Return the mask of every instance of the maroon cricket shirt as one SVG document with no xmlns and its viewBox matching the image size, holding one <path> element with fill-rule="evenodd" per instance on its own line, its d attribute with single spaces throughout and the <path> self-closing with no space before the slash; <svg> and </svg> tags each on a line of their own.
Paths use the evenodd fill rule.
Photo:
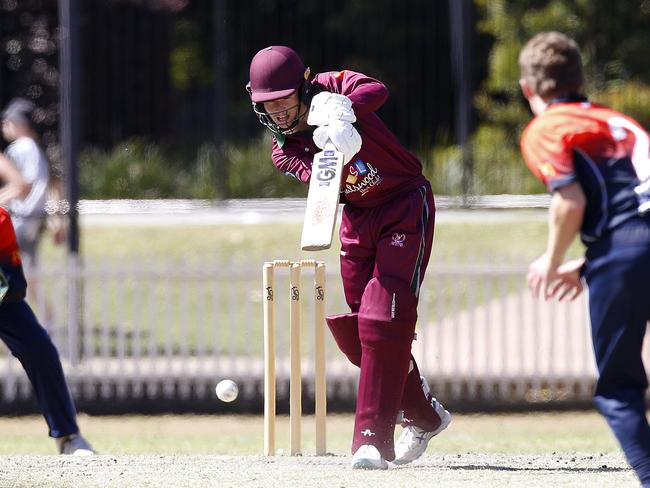
<svg viewBox="0 0 650 488">
<path fill-rule="evenodd" d="M 345 71 L 317 74 L 312 82 L 314 92 L 326 91 L 345 95 L 350 98 L 357 120 L 355 125 L 362 138 L 362 149 L 345 165 L 342 180 L 341 201 L 365 208 L 377 206 L 423 185 L 426 181 L 422 174 L 422 165 L 416 157 L 405 149 L 395 136 L 374 112 L 383 105 L 388 95 L 388 90 L 384 84 L 372 78 L 352 71 Z M 278 169 L 306 183 L 310 180 L 313 155 L 321 150 L 312 141 L 312 130 L 273 139 L 272 159 Z"/>
<path fill-rule="evenodd" d="M 355 321 L 366 289 L 372 277 L 387 276 L 408 285 L 415 296 L 409 306 L 415 306 L 432 247 L 435 207 L 429 183 L 422 174 L 422 166 L 418 159 L 404 148 L 374 112 L 383 105 L 388 95 L 387 88 L 379 81 L 351 71 L 318 74 L 312 83 L 314 91 L 327 91 L 346 95 L 351 99 L 357 119 L 355 125 L 362 138 L 361 150 L 344 166 L 341 200 L 346 204 L 341 223 L 341 274 L 346 299 Z M 366 354 L 359 384 L 352 451 L 364 444 L 373 443 L 388 460 L 394 459 L 393 440 L 397 410 L 402 406 L 422 426 L 438 426 L 440 421 L 422 393 L 418 374 L 407 383 L 410 345 L 416 314 L 406 309 L 407 319 L 399 321 L 400 330 L 391 330 L 392 335 L 402 333 L 401 340 L 382 350 L 382 354 Z M 272 157 L 274 164 L 282 171 L 306 183 L 310 180 L 313 157 L 319 150 L 312 141 L 312 130 L 274 139 Z M 359 315 L 359 337 L 345 337 L 346 345 L 352 349 L 368 347 L 368 334 L 383 334 L 385 322 L 370 319 L 371 314 Z M 367 297 L 363 302 L 366 309 L 384 310 L 389 304 Z"/>
</svg>

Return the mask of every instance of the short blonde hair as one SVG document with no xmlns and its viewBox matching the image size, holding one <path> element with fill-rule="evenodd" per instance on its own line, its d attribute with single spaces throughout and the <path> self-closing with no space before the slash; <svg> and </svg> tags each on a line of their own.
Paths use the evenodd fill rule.
<svg viewBox="0 0 650 488">
<path fill-rule="evenodd" d="M 584 81 L 580 51 L 575 41 L 569 37 L 559 32 L 545 32 L 536 35 L 528 41 L 520 53 L 519 62 L 522 77 L 536 94 L 545 99 L 549 99 L 564 96 L 582 94 Z"/>
</svg>

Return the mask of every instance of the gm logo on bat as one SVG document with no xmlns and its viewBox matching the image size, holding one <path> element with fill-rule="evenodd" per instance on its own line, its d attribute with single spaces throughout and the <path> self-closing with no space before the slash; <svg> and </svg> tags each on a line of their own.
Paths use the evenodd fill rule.
<svg viewBox="0 0 650 488">
<path fill-rule="evenodd" d="M 317 169 L 316 177 L 319 183 L 319 186 L 329 186 L 332 179 L 336 176 L 336 172 L 332 168 L 336 166 L 337 161 L 337 157 L 334 151 L 330 150 L 328 151 L 324 151 L 324 156 L 319 159 Z"/>
</svg>

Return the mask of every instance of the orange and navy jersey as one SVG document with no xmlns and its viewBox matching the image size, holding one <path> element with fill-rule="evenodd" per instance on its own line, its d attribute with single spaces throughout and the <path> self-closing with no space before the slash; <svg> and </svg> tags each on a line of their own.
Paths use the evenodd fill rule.
<svg viewBox="0 0 650 488">
<path fill-rule="evenodd" d="M 618 112 L 603 106 L 582 100 L 552 102 L 546 110 L 531 121 L 521 137 L 521 151 L 526 163 L 536 177 L 544 183 L 550 192 L 575 182 L 580 184 L 588 201 L 581 231 L 583 241 L 587 244 L 598 240 L 602 235 L 626 221 L 638 215 L 639 201 L 633 189 L 640 183 L 634 166 L 648 165 L 648 134 L 636 121 Z"/>
<path fill-rule="evenodd" d="M 19 250 L 13 225 L 9 214 L 4 208 L 0 208 L 0 264 L 3 268 L 6 266 L 12 267 L 21 265 L 21 260 Z"/>
<path fill-rule="evenodd" d="M 0 303 L 5 302 L 16 302 L 24 299 L 27 286 L 23 272 L 19 250 L 14 229 L 9 215 L 4 208 L 0 208 L 0 269 L 7 282 L 8 288 Z"/>
</svg>

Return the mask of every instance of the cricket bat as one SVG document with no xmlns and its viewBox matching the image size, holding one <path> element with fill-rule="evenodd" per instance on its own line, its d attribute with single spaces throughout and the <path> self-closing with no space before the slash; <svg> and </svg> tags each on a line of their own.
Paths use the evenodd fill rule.
<svg viewBox="0 0 650 488">
<path fill-rule="evenodd" d="M 312 167 L 312 172 L 308 192 L 307 203 L 301 241 L 301 248 L 305 251 L 316 251 L 328 249 L 331 245 L 337 216 L 344 159 L 343 155 L 329 140 L 322 151 L 314 155 Z"/>
</svg>

